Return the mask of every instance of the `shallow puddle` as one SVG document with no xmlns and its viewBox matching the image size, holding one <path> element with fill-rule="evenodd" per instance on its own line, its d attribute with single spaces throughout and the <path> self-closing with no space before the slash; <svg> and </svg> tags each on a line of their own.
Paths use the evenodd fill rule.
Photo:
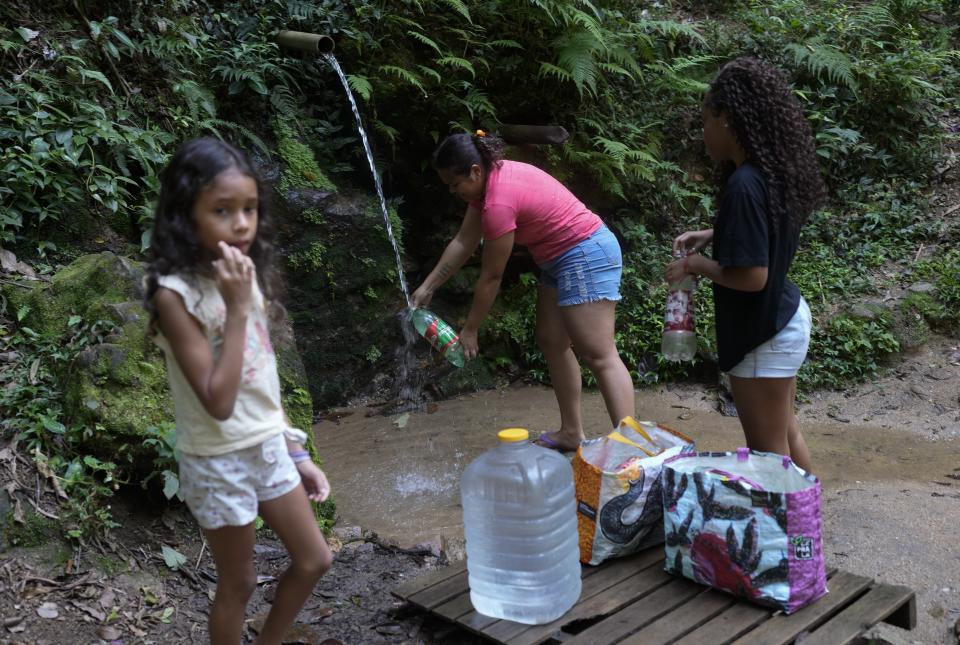
<svg viewBox="0 0 960 645">
<path fill-rule="evenodd" d="M 355 409 L 335 421 L 323 421 L 314 426 L 317 442 L 334 493 L 342 525 L 361 525 L 405 545 L 440 535 L 449 538 L 462 537 L 462 517 L 459 502 L 459 481 L 462 471 L 476 456 L 496 445 L 496 431 L 508 427 L 526 427 L 533 436 L 556 427 L 559 418 L 552 390 L 542 387 L 520 386 L 468 395 L 440 403 L 434 413 L 416 412 L 391 417 L 367 415 L 367 409 Z M 898 431 L 846 423 L 802 425 L 816 469 L 826 491 L 849 484 L 874 480 L 937 482 L 946 493 L 960 493 L 960 440 L 931 442 L 905 428 Z M 696 388 L 685 387 L 672 390 L 662 388 L 637 392 L 637 416 L 670 426 L 692 437 L 700 450 L 730 450 L 744 444 L 738 419 L 723 416 L 713 409 L 713 396 Z M 601 436 L 610 430 L 602 399 L 595 393 L 583 394 L 584 421 L 588 436 Z"/>
</svg>

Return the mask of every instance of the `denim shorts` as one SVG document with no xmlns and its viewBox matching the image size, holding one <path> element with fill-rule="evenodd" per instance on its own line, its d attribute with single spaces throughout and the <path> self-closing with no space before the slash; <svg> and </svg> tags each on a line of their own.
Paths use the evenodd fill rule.
<svg viewBox="0 0 960 645">
<path fill-rule="evenodd" d="M 589 237 L 557 257 L 541 265 L 540 281 L 542 285 L 558 290 L 557 301 L 558 306 L 571 306 L 602 300 L 617 301 L 621 299 L 619 288 L 622 271 L 622 258 L 620 246 L 615 236 L 604 224 Z"/>
<path fill-rule="evenodd" d="M 732 376 L 744 378 L 788 378 L 796 376 L 806 356 L 812 327 L 812 316 L 808 305 L 802 296 L 797 311 L 785 327 L 771 339 L 760 345 L 746 355 L 743 360 L 727 373 Z"/>
</svg>

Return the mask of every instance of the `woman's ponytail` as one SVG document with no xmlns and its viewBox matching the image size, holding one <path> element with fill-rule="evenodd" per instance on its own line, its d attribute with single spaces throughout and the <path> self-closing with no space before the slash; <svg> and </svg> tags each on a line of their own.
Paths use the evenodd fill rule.
<svg viewBox="0 0 960 645">
<path fill-rule="evenodd" d="M 434 151 L 432 163 L 435 170 L 447 170 L 456 175 L 468 174 L 472 165 L 479 165 L 486 173 L 498 165 L 503 158 L 505 143 L 499 136 L 487 134 L 480 129 L 471 134 L 456 134 L 446 137 Z"/>
</svg>

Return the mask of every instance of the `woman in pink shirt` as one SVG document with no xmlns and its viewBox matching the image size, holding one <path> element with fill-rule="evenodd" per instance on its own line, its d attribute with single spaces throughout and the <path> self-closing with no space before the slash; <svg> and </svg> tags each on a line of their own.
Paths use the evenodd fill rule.
<svg viewBox="0 0 960 645">
<path fill-rule="evenodd" d="M 558 450 L 575 450 L 584 436 L 580 406 L 581 374 L 577 356 L 583 359 L 596 378 L 614 427 L 624 417 L 634 415 L 634 391 L 631 377 L 618 352 L 614 338 L 615 311 L 623 262 L 618 242 L 602 221 L 557 180 L 535 166 L 502 159 L 503 140 L 478 131 L 475 135 L 459 134 L 448 136 L 433 153 L 433 165 L 442 181 L 468 205 L 462 225 L 435 267 L 411 297 L 413 306 L 428 306 L 434 292 L 454 274 L 483 242 L 481 269 L 468 318 L 459 336 L 467 359 L 478 354 L 478 330 L 499 291 L 503 273 L 515 243 L 526 246 L 541 270 L 537 307 L 536 339 L 546 359 L 562 419 L 559 431 L 540 434 L 539 443 Z"/>
</svg>

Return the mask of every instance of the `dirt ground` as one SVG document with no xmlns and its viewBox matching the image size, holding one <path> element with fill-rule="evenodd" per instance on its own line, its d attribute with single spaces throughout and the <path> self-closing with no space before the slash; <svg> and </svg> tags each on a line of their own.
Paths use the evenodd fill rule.
<svg viewBox="0 0 960 645">
<path fill-rule="evenodd" d="M 306 605 L 288 643 L 473 643 L 473 636 L 402 606 L 389 592 L 402 581 L 463 556 L 458 480 L 464 466 L 494 443 L 498 428 L 519 425 L 536 432 L 552 428 L 558 419 L 551 389 L 516 384 L 433 404 L 427 410 L 386 417 L 366 408 L 338 409 L 314 427 L 341 515 L 330 541 L 337 553 L 335 564 Z M 848 393 L 822 393 L 797 409 L 824 489 L 825 548 L 830 565 L 916 589 L 919 599 L 919 627 L 911 632 L 881 627 L 876 635 L 891 643 L 957 643 L 951 631 L 960 618 L 960 551 L 956 547 L 960 510 L 960 358 L 949 345 L 932 344 L 882 378 Z M 206 643 L 206 613 L 216 578 L 212 561 L 196 525 L 181 506 L 161 510 L 136 494 L 116 499 L 114 510 L 122 527 L 99 548 L 73 549 L 53 539 L 41 547 L 12 549 L 0 554 L 0 643 Z M 637 392 L 637 416 L 671 425 L 693 437 L 701 449 L 730 449 L 743 443 L 737 419 L 719 414 L 715 387 L 662 385 Z M 266 528 L 259 533 L 256 558 L 260 582 L 250 605 L 247 640 L 252 641 L 287 559 L 282 547 Z M 598 394 L 584 394 L 584 417 L 593 437 L 607 432 L 609 424 Z M 173 572 L 161 556 L 164 545 L 184 554 L 186 561 Z"/>
</svg>

